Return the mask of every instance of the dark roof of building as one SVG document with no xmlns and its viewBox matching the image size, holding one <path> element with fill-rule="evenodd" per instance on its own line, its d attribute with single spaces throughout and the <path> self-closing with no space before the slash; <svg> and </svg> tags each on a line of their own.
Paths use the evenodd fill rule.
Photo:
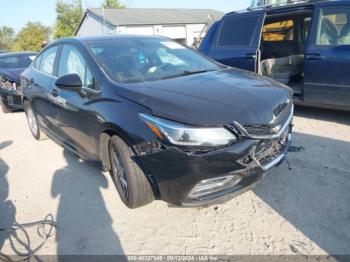
<svg viewBox="0 0 350 262">
<path fill-rule="evenodd" d="M 216 20 L 220 19 L 225 13 L 215 10 L 209 9 L 157 9 L 137 8 L 115 9 L 111 9 L 91 8 L 86 11 L 94 14 L 103 19 L 103 16 L 108 23 L 115 25 L 145 25 L 182 24 L 201 24 L 205 23 L 210 15 Z"/>
</svg>

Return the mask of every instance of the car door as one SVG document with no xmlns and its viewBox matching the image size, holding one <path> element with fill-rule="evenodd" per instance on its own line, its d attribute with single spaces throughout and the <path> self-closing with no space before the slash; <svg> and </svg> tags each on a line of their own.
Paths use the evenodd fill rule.
<svg viewBox="0 0 350 262">
<path fill-rule="evenodd" d="M 47 49 L 34 61 L 31 71 L 26 80 L 31 88 L 31 100 L 32 106 L 38 118 L 40 124 L 43 128 L 51 130 L 54 124 L 55 120 L 52 109 L 51 104 L 50 95 L 53 84 L 56 78 L 54 75 L 54 71 L 57 61 L 58 45 L 51 47 Z"/>
<path fill-rule="evenodd" d="M 350 62 L 350 5 L 343 5 L 325 6 L 321 6 L 317 9 L 313 20 L 309 44 L 306 50 L 305 64 L 304 69 L 304 98 L 305 102 L 319 104 L 337 106 L 350 106 L 350 76 L 349 72 Z"/>
<path fill-rule="evenodd" d="M 255 72 L 257 72 L 260 58 L 260 52 L 259 48 L 260 44 L 262 28 L 265 18 L 265 11 L 251 11 L 253 12 L 241 13 L 232 13 L 225 16 L 218 24 L 213 25 L 217 28 L 215 34 L 211 30 L 206 37 L 213 37 L 212 41 L 204 38 L 203 46 L 199 48 L 200 51 L 219 62 L 229 66 L 237 67 Z M 207 45 L 210 42 L 210 46 Z"/>
<path fill-rule="evenodd" d="M 66 145 L 70 146 L 74 150 L 81 154 L 87 159 L 95 153 L 95 143 L 94 139 L 91 135 L 90 112 L 90 102 L 99 95 L 100 91 L 96 90 L 98 85 L 85 60 L 79 49 L 72 44 L 64 44 L 62 47 L 59 58 L 57 74 L 58 78 L 65 75 L 72 74 L 76 74 L 80 77 L 83 84 L 83 88 L 81 92 L 70 91 L 61 89 L 54 85 L 52 91 L 52 95 L 54 98 L 54 105 L 56 124 L 55 122 L 56 132 Z"/>
</svg>

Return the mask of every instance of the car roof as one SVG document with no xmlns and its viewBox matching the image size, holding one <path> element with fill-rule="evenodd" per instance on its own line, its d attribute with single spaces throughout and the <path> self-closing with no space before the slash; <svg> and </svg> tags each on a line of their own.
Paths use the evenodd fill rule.
<svg viewBox="0 0 350 262">
<path fill-rule="evenodd" d="M 64 38 L 51 43 L 50 45 L 67 42 L 76 42 L 84 44 L 90 44 L 95 42 L 106 41 L 110 41 L 122 39 L 124 40 L 147 39 L 155 38 L 158 39 L 167 39 L 164 37 L 159 36 L 139 35 L 133 35 L 119 34 L 117 35 L 107 35 L 87 36 L 80 36 L 69 38 Z"/>
<path fill-rule="evenodd" d="M 252 8 L 248 8 L 244 10 L 239 11 L 235 11 L 227 14 L 225 15 L 231 15 L 237 13 L 247 13 L 255 11 L 262 11 L 275 13 L 279 12 L 288 11 L 289 9 L 308 8 L 318 6 L 331 6 L 337 4 L 349 4 L 349 0 L 307 0 L 303 1 L 297 1 L 293 3 L 276 5 L 270 5 L 260 6 Z"/>
<path fill-rule="evenodd" d="M 4 53 L 0 53 L 0 58 L 8 57 L 17 56 L 31 55 L 35 55 L 39 54 L 37 52 L 23 51 L 21 52 L 14 52 Z"/>
</svg>

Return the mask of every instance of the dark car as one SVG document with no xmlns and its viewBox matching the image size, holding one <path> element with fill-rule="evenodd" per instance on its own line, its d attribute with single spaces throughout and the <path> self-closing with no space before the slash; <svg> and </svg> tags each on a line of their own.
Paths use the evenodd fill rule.
<svg viewBox="0 0 350 262">
<path fill-rule="evenodd" d="M 237 12 L 233 12 L 226 15 L 212 26 L 198 50 L 223 64 L 256 72 L 272 78 L 293 88 L 295 96 L 295 103 L 311 106 L 346 110 L 350 110 L 350 76 L 349 72 L 350 62 L 350 1 L 340 0 L 333 1 L 306 1 L 302 3 L 280 6 L 268 6 Z"/>
<path fill-rule="evenodd" d="M 138 36 L 106 36 L 98 37 L 65 39 L 52 43 L 40 53 L 30 68 L 23 73 L 24 106 L 30 129 L 36 139 L 42 138 L 43 132 L 59 144 L 79 155 L 82 159 L 97 164 L 105 171 L 110 172 L 122 200 L 130 208 L 142 206 L 157 198 L 181 206 L 198 206 L 241 193 L 263 177 L 264 173 L 281 162 L 287 153 L 291 139 L 291 126 L 293 113 L 292 92 L 289 88 L 269 79 L 249 72 L 220 65 L 181 45 L 166 38 Z"/>
<path fill-rule="evenodd" d="M 6 113 L 17 110 L 23 109 L 22 104 L 21 86 L 20 79 L 20 75 L 32 62 L 34 60 L 37 53 L 33 52 L 17 52 L 15 53 L 10 53 L 0 54 L 0 101 L 1 107 L 4 113 Z"/>
</svg>

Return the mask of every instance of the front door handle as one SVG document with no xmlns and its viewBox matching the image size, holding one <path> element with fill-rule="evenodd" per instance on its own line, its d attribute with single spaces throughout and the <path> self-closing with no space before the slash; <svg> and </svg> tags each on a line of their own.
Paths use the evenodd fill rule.
<svg viewBox="0 0 350 262">
<path fill-rule="evenodd" d="M 55 89 L 54 88 L 51 92 L 51 94 L 53 97 L 57 97 L 58 95 L 58 91 Z"/>
<path fill-rule="evenodd" d="M 61 107 L 67 107 L 67 103 L 65 99 L 59 96 L 57 90 L 52 90 L 48 95 L 48 99 L 50 100 L 55 104 Z"/>
<path fill-rule="evenodd" d="M 326 57 L 322 55 L 317 53 L 311 53 L 306 55 L 306 60 L 324 60 L 325 58 Z"/>
</svg>

